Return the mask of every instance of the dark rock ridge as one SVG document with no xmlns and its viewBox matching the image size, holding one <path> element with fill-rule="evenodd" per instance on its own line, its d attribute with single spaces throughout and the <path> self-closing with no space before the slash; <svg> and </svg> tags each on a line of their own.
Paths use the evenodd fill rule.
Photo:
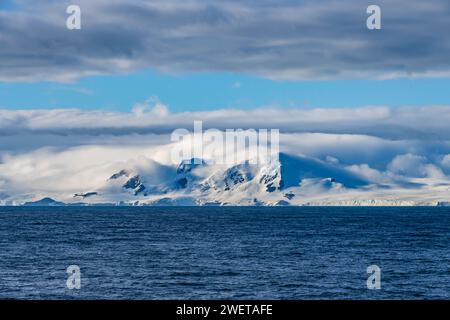
<svg viewBox="0 0 450 320">
<path fill-rule="evenodd" d="M 127 177 L 128 177 L 132 174 L 127 170 L 121 170 L 121 171 L 112 175 L 109 179 L 109 180 L 113 180 L 118 179 L 124 176 Z"/>
<path fill-rule="evenodd" d="M 81 198 L 86 198 L 98 195 L 98 193 L 96 192 L 89 192 L 85 193 L 78 193 L 74 194 L 74 198 L 80 197 Z"/>
<path fill-rule="evenodd" d="M 177 169 L 177 174 L 189 173 L 190 172 L 194 169 L 200 166 L 206 165 L 206 162 L 202 159 L 197 158 L 193 158 L 188 160 L 183 160 L 180 164 Z"/>
<path fill-rule="evenodd" d="M 129 179 L 123 186 L 124 189 L 131 189 L 134 191 L 134 195 L 136 196 L 142 193 L 146 190 L 146 188 L 142 181 L 140 176 L 138 175 L 136 175 Z"/>
<path fill-rule="evenodd" d="M 249 167 L 249 166 L 248 162 L 246 164 L 234 166 L 226 170 L 224 174 L 223 179 L 225 186 L 224 190 L 227 191 L 231 190 L 233 187 L 238 185 L 249 181 L 253 179 L 253 175 Z"/>
<path fill-rule="evenodd" d="M 32 202 L 28 202 L 24 203 L 24 206 L 64 206 L 65 204 L 66 203 L 55 201 L 54 199 L 47 197 L 37 201 Z"/>
</svg>

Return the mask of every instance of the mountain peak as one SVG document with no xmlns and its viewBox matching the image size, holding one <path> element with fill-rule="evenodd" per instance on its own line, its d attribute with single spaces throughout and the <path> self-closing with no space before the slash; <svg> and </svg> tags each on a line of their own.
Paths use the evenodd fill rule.
<svg viewBox="0 0 450 320">
<path fill-rule="evenodd" d="M 118 179 L 122 177 L 129 177 L 131 174 L 132 173 L 128 170 L 124 169 L 119 172 L 112 175 L 109 179 L 110 180 L 114 180 Z"/>
<path fill-rule="evenodd" d="M 187 173 L 200 166 L 202 166 L 206 165 L 206 163 L 203 159 L 197 158 L 192 158 L 190 159 L 181 161 L 177 169 L 177 172 L 178 174 Z"/>
</svg>

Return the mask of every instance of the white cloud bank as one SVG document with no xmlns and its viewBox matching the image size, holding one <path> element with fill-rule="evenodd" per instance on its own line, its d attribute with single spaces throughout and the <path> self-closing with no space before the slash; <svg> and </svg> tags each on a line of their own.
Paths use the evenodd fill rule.
<svg viewBox="0 0 450 320">
<path fill-rule="evenodd" d="M 324 108 L 306 109 L 302 108 L 292 109 L 269 107 L 249 110 L 229 109 L 220 109 L 211 111 L 170 113 L 167 106 L 153 98 L 140 104 L 136 104 L 131 112 L 95 111 L 87 111 L 78 109 L 24 110 L 16 110 L 0 109 L 0 130 L 4 134 L 31 132 L 63 134 L 74 133 L 102 134 L 109 133 L 119 135 L 135 133 L 157 133 L 170 132 L 176 128 L 185 127 L 192 127 L 193 121 L 202 119 L 205 128 L 278 128 L 286 132 L 308 132 L 362 134 L 392 139 L 445 139 L 450 137 L 450 129 L 448 125 L 450 118 L 450 106 L 406 107 L 391 108 L 383 106 L 372 106 L 357 108 Z"/>
</svg>

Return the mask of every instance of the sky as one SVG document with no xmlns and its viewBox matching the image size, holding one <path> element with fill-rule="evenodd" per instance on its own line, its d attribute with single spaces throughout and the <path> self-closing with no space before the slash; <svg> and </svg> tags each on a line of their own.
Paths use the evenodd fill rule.
<svg viewBox="0 0 450 320">
<path fill-rule="evenodd" d="M 13 109 L 54 108 L 78 108 L 88 110 L 97 109 L 123 111 L 129 111 L 132 106 L 151 97 L 156 97 L 174 112 L 231 108 L 250 109 L 265 106 L 273 107 L 300 108 L 328 107 L 337 108 L 355 107 L 371 105 L 404 106 L 441 105 L 450 104 L 450 79 L 406 79 L 376 80 L 337 80 L 293 81 L 273 80 L 252 76 L 228 73 L 206 73 L 174 76 L 152 71 L 142 71 L 127 75 L 99 76 L 83 78 L 72 83 L 40 82 L 27 83 L 0 83 L 0 107 Z"/>
<path fill-rule="evenodd" d="M 376 0 L 381 9 L 381 30 L 368 30 L 366 23 L 368 2 L 360 0 L 220 0 L 72 0 L 0 0 L 0 203 L 38 199 L 49 194 L 71 198 L 74 192 L 87 192 L 129 163 L 166 163 L 172 147 L 170 133 L 179 128 L 192 129 L 194 121 L 201 120 L 205 128 L 279 129 L 281 151 L 326 162 L 357 174 L 375 184 L 427 185 L 430 189 L 450 185 L 450 10 L 449 0 Z M 74 3 L 81 7 L 81 30 L 67 30 L 67 6 Z"/>
<path fill-rule="evenodd" d="M 273 1 L 269 0 L 221 1 L 138 0 L 58 1 L 0 0 L 0 109 L 44 109 L 73 108 L 91 110 L 129 111 L 136 104 L 151 98 L 160 100 L 173 112 L 209 110 L 225 108 L 251 109 L 261 107 L 300 108 L 349 108 L 379 105 L 394 107 L 450 104 L 450 68 L 448 38 L 450 4 L 444 0 L 423 1 L 413 0 L 406 8 L 402 0 L 377 1 L 382 13 L 382 30 L 367 30 L 366 25 L 368 3 L 356 0 L 336 1 Z M 68 30 L 65 25 L 67 16 L 66 7 L 73 2 L 81 7 L 82 30 Z"/>
</svg>

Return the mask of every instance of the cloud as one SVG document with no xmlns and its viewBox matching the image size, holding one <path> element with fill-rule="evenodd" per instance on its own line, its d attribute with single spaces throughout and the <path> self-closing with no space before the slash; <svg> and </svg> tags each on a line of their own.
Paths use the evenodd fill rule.
<svg viewBox="0 0 450 320">
<path fill-rule="evenodd" d="M 32 151 L 14 155 L 4 155 L 0 164 L 0 190 L 5 194 L 13 195 L 26 193 L 37 194 L 61 194 L 70 197 L 75 193 L 87 190 L 96 190 L 104 185 L 105 181 L 114 173 L 126 168 L 135 169 L 149 175 L 155 180 L 163 180 L 168 174 L 160 164 L 151 159 L 155 158 L 161 161 L 166 160 L 158 157 L 159 149 L 148 144 L 142 144 L 138 146 L 123 146 L 116 144 L 115 146 L 95 145 L 84 145 L 59 149 L 45 147 Z"/>
<path fill-rule="evenodd" d="M 132 113 L 134 113 L 137 117 L 148 116 L 148 115 L 153 116 L 159 118 L 167 117 L 169 114 L 169 110 L 167 106 L 163 104 L 156 97 L 152 97 L 148 99 L 143 103 L 139 103 L 134 105 L 132 109 Z"/>
<path fill-rule="evenodd" d="M 441 178 L 445 176 L 441 170 L 441 169 L 434 165 L 429 163 L 426 157 L 413 154 L 405 154 L 396 156 L 388 166 L 388 170 L 396 174 L 410 177 L 427 178 L 425 177 L 434 178 Z"/>
<path fill-rule="evenodd" d="M 445 155 L 442 160 L 441 163 L 444 167 L 449 168 L 450 168 L 450 154 L 446 155 Z"/>
<path fill-rule="evenodd" d="M 358 176 L 368 181 L 381 184 L 388 183 L 392 181 L 392 177 L 391 177 L 386 173 L 381 172 L 378 170 L 371 168 L 369 165 L 365 164 L 362 164 L 358 165 L 353 165 L 346 167 L 349 171 L 354 173 Z"/>
<path fill-rule="evenodd" d="M 247 0 L 243 1 L 157 0 L 117 0 L 77 1 L 82 10 L 82 30 L 70 31 L 65 28 L 66 8 L 72 2 L 45 0 L 40 1 L 16 0 L 15 10 L 0 11 L 0 81 L 32 81 L 49 80 L 65 82 L 91 75 L 124 73 L 143 68 L 153 68 L 168 73 L 218 71 L 245 73 L 273 79 L 313 79 L 380 78 L 450 76 L 449 48 L 450 5 L 447 0 L 422 1 L 410 0 L 407 5 L 401 0 L 377 1 L 382 10 L 382 30 L 370 31 L 366 29 L 366 3 L 356 0 L 341 1 Z"/>
<path fill-rule="evenodd" d="M 192 132 L 194 121 L 202 120 L 203 129 L 279 129 L 285 147 L 293 150 L 300 149 L 303 153 L 322 158 L 339 154 L 338 159 L 348 161 L 352 159 L 353 163 L 374 163 L 387 165 L 386 159 L 392 160 L 396 155 L 409 153 L 418 155 L 441 154 L 439 159 L 429 158 L 445 165 L 448 161 L 444 156 L 450 153 L 450 106 L 442 106 L 391 108 L 381 106 L 352 109 L 292 109 L 260 108 L 249 110 L 234 109 L 193 112 L 170 113 L 167 106 L 155 98 L 151 98 L 134 106 L 131 112 L 117 112 L 97 110 L 89 111 L 76 109 L 28 110 L 0 110 L 0 154 L 37 149 L 41 147 L 65 148 L 81 145 L 139 145 L 145 143 L 154 145 L 168 143 L 167 137 L 175 129 L 184 128 Z"/>
<path fill-rule="evenodd" d="M 437 143 L 450 140 L 450 106 L 406 107 L 392 108 L 381 106 L 354 108 L 314 108 L 310 109 L 296 108 L 288 109 L 284 108 L 266 107 L 245 110 L 235 109 L 220 109 L 208 111 L 169 113 L 169 107 L 154 98 L 150 98 L 142 103 L 138 103 L 132 108 L 132 112 L 120 112 L 100 110 L 62 109 L 50 109 L 16 110 L 0 109 L 0 133 L 4 135 L 31 133 L 69 135 L 102 135 L 109 134 L 118 135 L 154 133 L 152 134 L 169 133 L 178 128 L 192 129 L 194 121 L 202 120 L 204 129 L 212 128 L 223 129 L 251 128 L 278 129 L 285 133 L 320 133 L 350 135 L 363 135 L 390 140 L 431 140 Z M 357 138 L 349 136 L 349 140 Z"/>
<path fill-rule="evenodd" d="M 242 84 L 239 82 L 235 82 L 232 84 L 232 88 L 237 89 L 241 88 Z"/>
</svg>

